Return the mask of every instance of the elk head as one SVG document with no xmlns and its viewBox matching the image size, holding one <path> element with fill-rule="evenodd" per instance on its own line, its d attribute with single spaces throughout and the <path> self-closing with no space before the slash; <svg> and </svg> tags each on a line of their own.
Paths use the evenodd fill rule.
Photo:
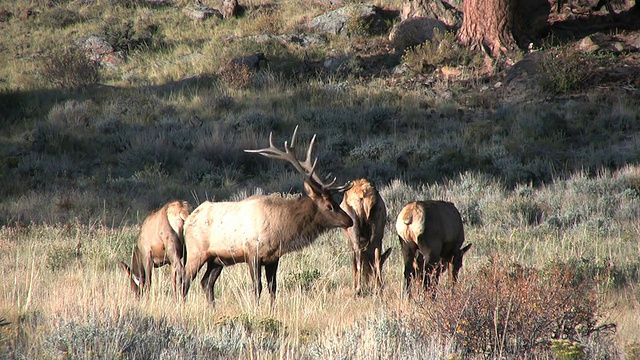
<svg viewBox="0 0 640 360">
<path fill-rule="evenodd" d="M 316 205 L 322 217 L 320 220 L 324 220 L 328 227 L 342 227 L 344 228 L 353 226 L 353 220 L 341 209 L 339 205 L 332 197 L 333 194 L 346 191 L 354 185 L 350 182 L 340 186 L 335 186 L 336 178 L 327 184 L 322 181 L 315 171 L 317 163 L 317 158 L 311 161 L 316 135 L 314 134 L 307 150 L 305 160 L 301 162 L 297 158 L 294 152 L 298 126 L 296 126 L 293 133 L 290 144 L 285 140 L 284 147 L 284 151 L 277 148 L 273 142 L 273 133 L 271 132 L 269 136 L 269 147 L 267 148 L 252 150 L 245 150 L 245 152 L 259 154 L 269 158 L 283 160 L 293 165 L 295 169 L 305 177 L 304 184 L 305 191 L 309 197 Z"/>
</svg>

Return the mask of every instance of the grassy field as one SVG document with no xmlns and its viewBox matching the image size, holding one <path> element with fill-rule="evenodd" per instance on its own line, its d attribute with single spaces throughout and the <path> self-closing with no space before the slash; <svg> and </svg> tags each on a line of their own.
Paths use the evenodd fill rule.
<svg viewBox="0 0 640 360">
<path fill-rule="evenodd" d="M 272 312 L 265 297 L 257 307 L 253 302 L 247 268 L 243 265 L 225 269 L 216 289 L 218 301 L 215 309 L 210 308 L 199 286 L 195 286 L 184 304 L 173 296 L 167 269 L 156 271 L 151 294 L 140 301 L 134 300 L 118 261 L 127 258 L 136 236 L 136 226 L 109 227 L 97 221 L 91 224 L 39 225 L 2 228 L 2 305 L 0 311 L 12 324 L 2 328 L 3 357 L 54 358 L 139 358 L 186 358 L 215 356 L 249 358 L 343 358 L 472 357 L 484 353 L 496 356 L 499 349 L 507 356 L 551 357 L 548 343 L 555 335 L 531 328 L 554 322 L 557 316 L 571 326 L 564 331 L 591 358 L 615 358 L 636 352 L 639 330 L 638 285 L 637 199 L 629 196 L 628 185 L 640 179 L 640 168 L 628 167 L 616 173 L 587 178 L 582 173 L 540 188 L 522 187 L 509 191 L 496 182 L 480 175 L 466 174 L 443 185 L 413 187 L 396 180 L 380 189 L 392 215 L 397 213 L 403 204 L 412 198 L 438 198 L 452 200 L 476 223 L 465 228 L 474 249 L 466 258 L 457 294 L 453 300 L 444 281 L 437 299 L 408 300 L 403 296 L 400 254 L 396 238 L 388 228 L 385 243 L 396 248 L 385 271 L 386 285 L 383 295 L 355 298 L 351 288 L 350 257 L 345 240 L 338 230 L 320 238 L 312 247 L 283 258 L 279 273 L 279 298 Z M 599 202 L 599 194 L 606 189 L 616 199 L 615 205 L 583 209 Z M 477 299 L 492 289 L 500 288 L 493 298 Z M 486 277 L 487 271 L 504 277 Z M 519 278 L 519 270 L 532 270 Z M 527 336 L 534 336 L 535 344 L 528 343 Z M 608 325 L 617 324 L 615 333 Z M 579 220 L 587 212 L 592 216 Z"/>
<path fill-rule="evenodd" d="M 481 57 L 455 45 L 452 34 L 443 35 L 440 45 L 431 42 L 400 55 L 383 52 L 388 46 L 387 36 L 356 34 L 350 37 L 331 35 L 305 47 L 276 40 L 256 41 L 257 34 L 300 34 L 305 22 L 330 9 L 308 1 L 241 1 L 246 13 L 235 19 L 195 22 L 181 12 L 191 1 L 177 1 L 168 6 L 151 6 L 142 1 L 17 1 L 0 5 L 14 16 L 0 24 L 0 341 L 0 358 L 110 359 L 159 358 L 254 358 L 320 359 L 435 358 L 640 359 L 640 103 L 634 83 L 594 83 L 592 72 L 618 68 L 629 55 L 575 53 L 571 42 L 545 45 L 544 69 L 521 88 L 504 85 L 506 67 L 497 62 L 490 67 Z M 341 181 L 366 177 L 376 184 L 387 205 L 389 217 L 383 246 L 395 248 L 384 270 L 385 286 L 383 294 L 353 297 L 349 247 L 340 230 L 331 231 L 304 250 L 282 257 L 278 274 L 278 299 L 272 311 L 264 294 L 259 304 L 254 303 L 246 265 L 225 268 L 216 287 L 217 306 L 210 308 L 200 287 L 194 285 L 184 304 L 172 294 L 168 269 L 155 270 L 151 294 L 136 301 L 118 261 L 129 261 L 139 226 L 149 211 L 179 197 L 195 206 L 205 200 L 238 200 L 255 193 L 301 193 L 303 180 L 283 164 L 242 151 L 265 146 L 271 130 L 280 145 L 298 124 L 303 144 L 317 133 L 318 170 L 324 175 L 331 172 Z M 452 200 L 464 216 L 467 241 L 472 243 L 454 294 L 443 277 L 435 300 L 417 295 L 411 301 L 403 294 L 401 255 L 393 224 L 402 206 L 414 199 Z M 122 54 L 122 63 L 114 67 L 98 66 L 77 49 L 76 40 L 91 33 L 103 36 Z M 230 59 L 262 51 L 269 60 L 258 73 L 228 66 Z M 344 60 L 339 72 L 321 66 L 327 58 Z M 374 1 L 376 5 L 398 12 L 402 1 Z M 460 77 L 444 76 L 444 67 L 460 70 Z"/>
</svg>

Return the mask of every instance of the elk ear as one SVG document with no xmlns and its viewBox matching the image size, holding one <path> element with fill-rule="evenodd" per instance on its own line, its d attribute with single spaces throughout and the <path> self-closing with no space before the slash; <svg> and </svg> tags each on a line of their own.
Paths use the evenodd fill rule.
<svg viewBox="0 0 640 360">
<path fill-rule="evenodd" d="M 306 181 L 304 183 L 304 187 L 305 191 L 309 197 L 310 198 L 313 200 L 316 200 L 321 197 L 321 195 L 318 190 L 317 190 L 310 184 Z"/>
<path fill-rule="evenodd" d="M 461 254 L 463 254 L 464 255 L 470 248 L 472 244 L 471 243 L 466 246 L 462 248 L 461 249 Z"/>
</svg>

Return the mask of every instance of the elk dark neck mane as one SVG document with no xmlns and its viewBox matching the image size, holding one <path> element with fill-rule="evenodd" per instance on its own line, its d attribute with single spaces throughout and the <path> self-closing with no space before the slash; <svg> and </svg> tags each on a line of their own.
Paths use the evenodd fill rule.
<svg viewBox="0 0 640 360">
<path fill-rule="evenodd" d="M 294 199 L 288 199 L 275 196 L 265 196 L 264 203 L 268 216 L 265 220 L 267 227 L 274 229 L 279 229 L 277 233 L 274 233 L 274 241 L 281 241 L 280 248 L 280 255 L 293 251 L 298 250 L 309 245 L 314 242 L 317 237 L 323 233 L 329 228 L 319 212 L 317 206 L 311 198 L 305 196 Z"/>
</svg>

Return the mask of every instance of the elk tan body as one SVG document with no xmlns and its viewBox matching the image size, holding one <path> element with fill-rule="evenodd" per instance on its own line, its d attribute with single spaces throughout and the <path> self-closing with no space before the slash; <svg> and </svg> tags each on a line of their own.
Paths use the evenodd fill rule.
<svg viewBox="0 0 640 360">
<path fill-rule="evenodd" d="M 391 252 L 391 247 L 382 254 L 382 243 L 387 217 L 386 205 L 375 187 L 365 179 L 360 179 L 353 182 L 352 188 L 345 192 L 341 207 L 353 220 L 353 226 L 343 229 L 352 250 L 353 270 L 353 286 L 356 295 L 362 294 L 363 284 L 368 286 L 372 285 L 377 290 L 382 288 L 381 268 Z"/>
<path fill-rule="evenodd" d="M 204 202 L 191 215 L 185 224 L 185 240 L 187 251 L 183 296 L 187 295 L 191 282 L 201 267 L 206 263 L 207 269 L 201 281 L 202 286 L 210 303 L 214 304 L 214 286 L 224 266 L 229 266 L 238 263 L 247 263 L 253 283 L 256 302 L 262 290 L 261 275 L 261 268 L 264 267 L 273 307 L 276 291 L 276 274 L 280 257 L 289 252 L 298 250 L 310 244 L 322 233 L 333 228 L 352 226 L 352 220 L 331 197 L 331 191 L 342 191 L 345 187 L 331 188 L 332 183 L 328 185 L 322 184 L 314 173 L 315 164 L 312 166 L 309 160 L 314 140 L 311 141 L 305 162 L 300 163 L 290 151 L 294 147 L 296 132 L 294 132 L 290 147 L 285 143 L 286 153 L 274 148 L 271 135 L 269 148 L 254 151 L 266 156 L 289 161 L 295 168 L 307 176 L 304 185 L 307 196 L 294 199 L 275 196 L 256 195 L 238 202 Z"/>
<path fill-rule="evenodd" d="M 462 248 L 465 238 L 462 220 L 459 212 L 453 203 L 442 201 L 417 201 L 407 204 L 397 217 L 396 228 L 402 248 L 404 263 L 404 274 L 407 292 L 410 292 L 412 279 L 421 276 L 424 290 L 435 289 L 440 273 L 446 268 L 448 269 L 452 285 L 457 281 L 458 272 L 462 266 L 462 259 L 465 252 L 470 248 L 471 243 Z"/>
<path fill-rule="evenodd" d="M 184 272 L 184 268 L 181 261 L 184 253 L 183 225 L 192 208 L 187 201 L 177 200 L 169 203 L 147 216 L 140 229 L 137 244 L 133 251 L 131 268 L 125 262 L 120 263 L 127 273 L 133 290 L 137 296 L 148 291 L 151 285 L 152 269 L 168 264 L 172 267 L 171 274 L 174 290 L 178 293 Z"/>
</svg>

